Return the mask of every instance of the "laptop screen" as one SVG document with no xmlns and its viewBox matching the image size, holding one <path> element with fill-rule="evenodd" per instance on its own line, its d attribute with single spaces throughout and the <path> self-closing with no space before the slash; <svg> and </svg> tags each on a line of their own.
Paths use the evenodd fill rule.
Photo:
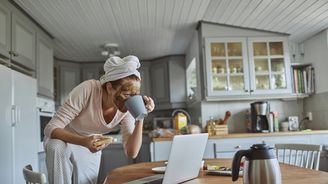
<svg viewBox="0 0 328 184">
<path fill-rule="evenodd" d="M 168 163 L 164 175 L 163 184 L 167 183 L 170 184 L 174 183 L 178 183 L 192 179 L 198 177 L 199 171 L 202 164 L 202 160 L 208 138 L 208 134 L 192 134 L 188 135 L 178 135 L 174 137 L 171 148 Z"/>
</svg>

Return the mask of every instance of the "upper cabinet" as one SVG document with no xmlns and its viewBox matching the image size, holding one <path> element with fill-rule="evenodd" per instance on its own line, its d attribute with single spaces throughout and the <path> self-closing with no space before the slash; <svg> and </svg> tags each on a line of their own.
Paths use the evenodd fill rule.
<svg viewBox="0 0 328 184">
<path fill-rule="evenodd" d="M 151 95 L 156 105 L 156 109 L 161 110 L 159 109 L 164 109 L 181 108 L 185 107 L 186 97 L 186 89 L 185 60 L 185 56 L 170 56 L 157 59 L 151 62 L 150 70 L 151 88 Z"/>
<path fill-rule="evenodd" d="M 253 94 L 292 94 L 291 86 L 291 82 L 290 65 L 289 55 L 286 38 L 273 37 L 275 38 L 248 38 L 249 52 L 250 69 L 251 83 L 251 88 Z"/>
<path fill-rule="evenodd" d="M 140 74 L 141 78 L 141 83 L 140 94 L 148 96 L 151 96 L 150 81 L 150 77 L 149 79 L 150 73 L 150 63 L 148 62 L 143 62 L 142 61 L 141 66 L 139 69 Z"/>
<path fill-rule="evenodd" d="M 54 69 L 53 48 L 52 39 L 40 31 L 38 32 L 37 33 L 36 52 L 37 66 L 37 72 L 38 90 L 38 94 L 44 96 L 51 98 L 54 98 Z"/>
<path fill-rule="evenodd" d="M 206 48 L 206 69 L 209 75 L 207 75 L 208 91 L 208 96 L 237 95 L 249 95 L 250 88 L 249 83 L 249 65 L 247 57 L 247 46 L 245 38 L 209 38 L 205 40 Z"/>
<path fill-rule="evenodd" d="M 56 72 L 56 76 L 58 76 L 56 79 L 56 86 L 55 90 L 56 92 L 55 97 L 56 105 L 58 106 L 64 104 L 72 89 L 78 85 L 81 81 L 80 73 L 81 67 L 79 63 L 68 62 L 60 61 L 56 61 L 55 64 Z"/>
<path fill-rule="evenodd" d="M 208 38 L 205 40 L 206 64 L 208 92 L 208 96 L 215 96 L 236 95 L 240 96 L 259 95 L 282 94 L 286 94 L 291 93 L 290 76 L 288 52 L 286 48 L 286 40 L 283 38 L 255 38 Z"/>
<path fill-rule="evenodd" d="M 35 70 L 36 66 L 36 28 L 31 21 L 27 17 L 17 10 L 13 8 L 12 15 L 11 31 L 12 35 L 12 42 L 10 54 L 12 55 L 11 60 L 31 70 Z"/>
<path fill-rule="evenodd" d="M 104 73 L 103 67 L 103 63 L 83 63 L 82 65 L 81 63 L 82 80 L 83 81 L 91 79 L 94 79 L 99 80 L 100 78 Z"/>
<path fill-rule="evenodd" d="M 50 98 L 54 98 L 53 55 L 53 41 L 48 34 L 47 34 L 29 18 L 8 1 L 0 1 L 0 57 L 4 61 L 11 67 L 19 71 L 37 78 L 38 84 L 38 95 Z"/>
<path fill-rule="evenodd" d="M 10 5 L 6 4 L 6 1 L 0 1 L 0 54 L 8 59 L 10 58 L 10 56 L 9 52 L 11 49 L 11 40 L 10 42 L 11 36 L 11 31 L 10 24 L 11 26 L 10 19 L 10 11 L 8 7 Z"/>
<path fill-rule="evenodd" d="M 199 44 L 204 47 L 200 47 L 201 53 L 200 57 L 204 60 L 203 65 L 203 79 L 204 93 L 203 97 L 207 100 L 232 100 L 247 99 L 270 98 L 288 98 L 292 97 L 290 67 L 290 62 L 287 39 L 288 35 L 284 34 L 264 31 L 241 28 L 232 26 L 201 23 L 199 29 Z"/>
</svg>

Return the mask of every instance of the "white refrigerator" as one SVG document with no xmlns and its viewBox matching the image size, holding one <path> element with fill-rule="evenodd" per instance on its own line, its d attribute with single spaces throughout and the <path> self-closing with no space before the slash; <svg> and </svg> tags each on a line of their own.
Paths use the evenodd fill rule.
<svg viewBox="0 0 328 184">
<path fill-rule="evenodd" d="M 37 132 L 38 128 L 37 118 L 36 103 L 37 92 L 36 81 L 34 78 L 28 76 L 10 69 L 10 68 L 0 65 L 0 144 L 1 148 L 0 155 L 0 183 L 13 184 L 20 184 L 25 183 L 22 170 L 25 165 L 30 164 L 37 169 L 38 165 L 38 159 L 37 155 L 38 149 L 38 136 Z"/>
</svg>

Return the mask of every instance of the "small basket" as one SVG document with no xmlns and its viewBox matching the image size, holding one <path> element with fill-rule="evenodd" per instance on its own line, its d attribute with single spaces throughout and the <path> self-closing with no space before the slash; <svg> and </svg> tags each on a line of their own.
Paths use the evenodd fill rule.
<svg viewBox="0 0 328 184">
<path fill-rule="evenodd" d="M 215 125 L 214 127 L 214 131 L 212 131 L 216 134 L 214 135 L 224 135 L 228 134 L 228 126 L 226 125 Z"/>
</svg>

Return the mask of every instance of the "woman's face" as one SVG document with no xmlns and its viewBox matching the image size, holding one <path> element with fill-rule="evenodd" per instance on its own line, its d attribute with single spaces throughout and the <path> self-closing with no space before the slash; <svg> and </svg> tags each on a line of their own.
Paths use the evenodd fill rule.
<svg viewBox="0 0 328 184">
<path fill-rule="evenodd" d="M 114 89 L 113 94 L 113 101 L 118 110 L 122 112 L 127 112 L 127 110 L 125 106 L 124 105 L 125 102 L 129 97 L 140 94 L 140 81 L 135 80 L 131 79 L 123 79 L 121 85 L 116 88 L 118 89 Z"/>
</svg>

